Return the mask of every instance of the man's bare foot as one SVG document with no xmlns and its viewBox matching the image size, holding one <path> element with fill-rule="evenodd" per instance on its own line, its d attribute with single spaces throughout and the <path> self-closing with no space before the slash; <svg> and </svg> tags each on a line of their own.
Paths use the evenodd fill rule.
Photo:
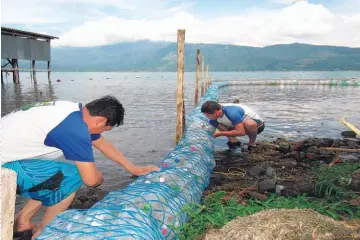
<svg viewBox="0 0 360 240">
<path fill-rule="evenodd" d="M 32 223 L 30 219 L 22 219 L 20 218 L 22 217 L 18 216 L 14 223 L 14 230 L 17 231 L 22 231 L 30 229 L 32 229 L 38 225 L 34 223 Z"/>
<path fill-rule="evenodd" d="M 32 221 L 22 221 L 16 220 L 14 224 L 14 237 L 17 237 L 18 235 L 22 235 L 22 233 L 30 231 L 33 233 L 33 232 L 37 230 L 35 229 L 39 226 L 36 224 L 30 222 Z"/>
</svg>

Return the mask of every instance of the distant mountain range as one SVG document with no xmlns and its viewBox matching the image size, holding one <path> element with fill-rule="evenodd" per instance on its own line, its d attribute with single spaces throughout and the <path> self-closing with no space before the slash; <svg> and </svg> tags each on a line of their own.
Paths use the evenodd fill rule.
<svg viewBox="0 0 360 240">
<path fill-rule="evenodd" d="M 355 48 L 331 46 L 322 46 L 296 43 L 292 44 L 283 44 L 264 47 L 252 47 L 231 45 L 209 44 L 193 44 L 185 43 L 185 71 L 195 71 L 195 62 L 197 49 L 201 49 L 201 53 L 205 58 L 205 64 L 209 64 L 211 71 L 322 71 L 349 70 L 360 70 L 360 48 Z M 64 47 L 58 48 L 52 47 L 52 70 L 57 71 L 177 71 L 177 44 L 172 42 L 155 42 L 143 40 L 134 42 L 124 42 L 112 45 L 93 47 Z"/>
</svg>

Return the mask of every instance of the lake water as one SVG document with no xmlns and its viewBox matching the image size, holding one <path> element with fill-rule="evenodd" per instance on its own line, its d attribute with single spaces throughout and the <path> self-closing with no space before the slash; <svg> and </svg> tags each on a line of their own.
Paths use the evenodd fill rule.
<svg viewBox="0 0 360 240">
<path fill-rule="evenodd" d="M 156 73 L 152 72 L 110 73 L 100 72 L 74 73 L 52 72 L 52 84 L 47 83 L 47 73 L 37 72 L 38 85 L 31 84 L 30 73 L 20 73 L 20 85 L 12 84 L 12 76 L 5 78 L 1 90 L 1 112 L 3 116 L 21 105 L 37 101 L 58 100 L 67 100 L 86 103 L 96 98 L 109 94 L 116 96 L 125 107 L 125 124 L 103 135 L 109 139 L 122 151 L 129 160 L 137 164 L 160 164 L 165 155 L 173 149 L 176 130 L 176 106 L 177 74 L 173 72 Z M 286 137 L 292 139 L 301 139 L 307 137 L 322 137 L 341 138 L 340 132 L 349 130 L 337 120 L 342 116 L 356 126 L 360 126 L 360 87 L 314 86 L 238 86 L 223 87 L 219 98 L 220 102 L 231 102 L 236 98 L 256 110 L 266 123 L 266 129 L 257 139 L 262 140 L 272 140 L 278 137 Z M 360 78 L 360 72 L 219 72 L 211 73 L 212 77 L 219 79 L 228 79 L 241 80 L 245 79 L 296 78 L 343 78 L 355 77 Z M 130 174 L 95 150 L 96 164 L 104 176 L 104 182 L 101 188 L 108 191 L 116 190 L 124 187 L 132 181 Z M 188 114 L 194 109 L 195 73 L 185 73 L 184 81 L 185 101 L 185 110 Z M 219 138 L 215 140 L 216 151 L 225 148 L 226 138 Z M 16 212 L 23 206 L 24 199 L 17 197 Z M 242 136 L 241 141 L 247 143 L 247 138 Z M 35 221 L 41 219 L 39 212 L 36 217 Z"/>
<path fill-rule="evenodd" d="M 108 138 L 124 153 L 127 158 L 137 164 L 159 164 L 167 153 L 174 147 L 174 139 L 176 131 L 176 108 L 177 74 L 173 72 L 142 72 L 110 73 L 100 72 L 74 73 L 52 72 L 52 84 L 47 83 L 47 73 L 37 72 L 38 84 L 32 85 L 29 73 L 20 73 L 20 85 L 13 84 L 11 76 L 4 80 L 1 91 L 1 116 L 24 104 L 36 101 L 55 100 L 70 100 L 84 103 L 107 94 L 115 95 L 123 104 L 125 109 L 124 125 L 104 134 Z M 266 130 L 257 138 L 270 140 L 279 137 L 287 137 L 291 139 L 303 138 L 308 136 L 325 137 L 341 137 L 340 132 L 348 129 L 337 120 L 343 116 L 355 125 L 360 126 L 360 87 L 308 86 L 239 86 L 223 87 L 219 99 L 222 102 L 232 101 L 237 98 L 257 111 L 266 120 Z M 219 79 L 223 78 L 235 80 L 265 78 L 317 78 L 360 77 L 360 72 L 219 72 L 211 73 L 211 77 Z M 95 151 L 97 165 L 104 175 L 105 181 L 101 187 L 109 191 L 123 187 L 131 181 L 130 174 L 124 171 L 122 167 L 103 157 L 99 152 Z M 185 101 L 185 111 L 189 114 L 193 109 L 194 101 L 195 73 L 185 73 L 184 79 Z M 220 138 L 216 140 L 217 149 L 225 146 L 225 138 Z M 242 141 L 247 143 L 247 138 L 243 136 Z"/>
</svg>

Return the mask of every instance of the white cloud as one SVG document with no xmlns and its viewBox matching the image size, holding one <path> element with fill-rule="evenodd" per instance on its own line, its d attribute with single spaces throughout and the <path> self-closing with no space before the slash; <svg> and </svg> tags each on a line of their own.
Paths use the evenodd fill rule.
<svg viewBox="0 0 360 240">
<path fill-rule="evenodd" d="M 300 37 L 315 36 L 322 35 L 330 32 L 334 23 L 335 17 L 330 11 L 321 5 L 310 4 L 304 1 L 299 1 L 291 6 L 285 8 L 281 10 L 277 20 L 278 29 L 280 34 L 284 36 L 296 37 Z"/>
<path fill-rule="evenodd" d="M 38 24 L 61 23 L 68 22 L 69 24 L 81 22 L 82 24 L 86 20 L 93 20 L 108 15 L 109 8 L 114 11 L 119 11 L 122 15 L 126 14 L 131 17 L 144 16 L 159 16 L 171 6 L 175 4 L 179 0 L 35 0 L 31 1 L 27 0 L 13 0 L 9 1 L 1 1 L 1 19 L 2 25 L 7 24 Z M 187 7 L 186 2 L 180 7 Z"/>
<path fill-rule="evenodd" d="M 2 1 L 1 19 L 3 27 L 10 23 L 25 26 L 29 31 L 44 32 L 61 38 L 53 42 L 53 46 L 95 46 L 127 41 L 146 39 L 155 41 L 162 40 L 176 42 L 176 35 L 177 29 L 182 28 L 186 29 L 186 43 L 215 43 L 260 46 L 283 43 L 300 42 L 314 44 L 324 44 L 360 47 L 360 0 L 346 0 L 346 9 L 339 10 L 336 5 L 331 9 L 320 4 L 312 4 L 304 0 L 267 0 L 273 2 L 284 3 L 280 9 L 257 9 L 255 5 L 250 12 L 249 8 L 246 13 L 232 16 L 213 16 L 209 18 L 203 18 L 198 12 L 191 14 L 191 7 L 197 3 L 192 0 L 54 0 L 37 0 L 31 1 L 23 0 Z M 200 6 L 205 12 L 207 6 Z M 209 7 L 208 10 L 217 11 Z M 34 29 L 35 24 L 39 30 Z"/>
<path fill-rule="evenodd" d="M 243 15 L 235 16 L 227 16 L 210 19 L 204 19 L 183 11 L 177 11 L 169 17 L 155 20 L 137 19 L 128 19 L 111 16 L 92 21 L 87 21 L 82 25 L 76 27 L 60 36 L 60 40 L 54 41 L 53 46 L 93 46 L 109 44 L 118 42 L 145 39 L 156 41 L 160 40 L 176 42 L 177 29 L 182 28 L 186 29 L 186 43 L 217 43 L 256 46 L 264 46 L 274 44 L 300 42 L 314 44 L 324 44 L 360 47 L 360 13 L 351 15 L 342 15 L 334 13 L 321 5 L 311 4 L 305 1 L 299 1 L 279 10 L 260 10 Z"/>
<path fill-rule="evenodd" d="M 70 46 L 92 46 L 103 45 L 111 43 L 115 43 L 121 41 L 131 41 L 135 40 L 148 39 L 156 41 L 159 40 L 173 40 L 174 31 L 176 35 L 177 28 L 185 27 L 186 28 L 198 22 L 192 15 L 182 12 L 174 13 L 173 17 L 163 19 L 150 21 L 144 20 L 131 20 L 114 17 L 107 17 L 97 21 L 90 21 L 81 26 L 77 27 L 59 37 L 62 39 L 59 41 L 54 41 L 53 46 L 69 45 Z"/>
</svg>

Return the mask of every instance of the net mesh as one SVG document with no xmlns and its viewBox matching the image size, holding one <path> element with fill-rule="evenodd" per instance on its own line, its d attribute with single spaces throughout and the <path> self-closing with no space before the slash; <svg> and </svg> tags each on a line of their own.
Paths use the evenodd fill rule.
<svg viewBox="0 0 360 240">
<path fill-rule="evenodd" d="M 360 86 L 360 81 L 357 77 L 357 79 L 346 79 L 342 80 L 332 79 L 314 79 L 308 78 L 310 79 L 269 79 L 263 80 L 259 79 L 239 80 L 218 80 L 218 82 L 227 82 L 228 85 L 268 85 L 272 86 L 285 85 L 320 85 L 341 86 L 353 86 L 357 87 Z"/>
<path fill-rule="evenodd" d="M 203 190 L 208 186 L 211 173 L 215 165 L 213 154 L 213 142 L 212 133 L 215 129 L 201 112 L 201 105 L 207 100 L 217 100 L 219 88 L 227 83 L 213 83 L 208 89 L 206 93 L 197 106 L 187 117 L 183 136 L 175 148 L 163 160 L 160 171 L 151 173 L 140 177 L 123 189 L 111 192 L 100 201 L 87 210 L 68 210 L 60 214 L 48 225 L 44 228 L 41 234 L 37 239 L 144 239 L 179 239 L 174 228 L 182 226 L 187 221 L 187 215 L 183 209 L 186 204 L 193 204 L 200 201 Z"/>
</svg>

